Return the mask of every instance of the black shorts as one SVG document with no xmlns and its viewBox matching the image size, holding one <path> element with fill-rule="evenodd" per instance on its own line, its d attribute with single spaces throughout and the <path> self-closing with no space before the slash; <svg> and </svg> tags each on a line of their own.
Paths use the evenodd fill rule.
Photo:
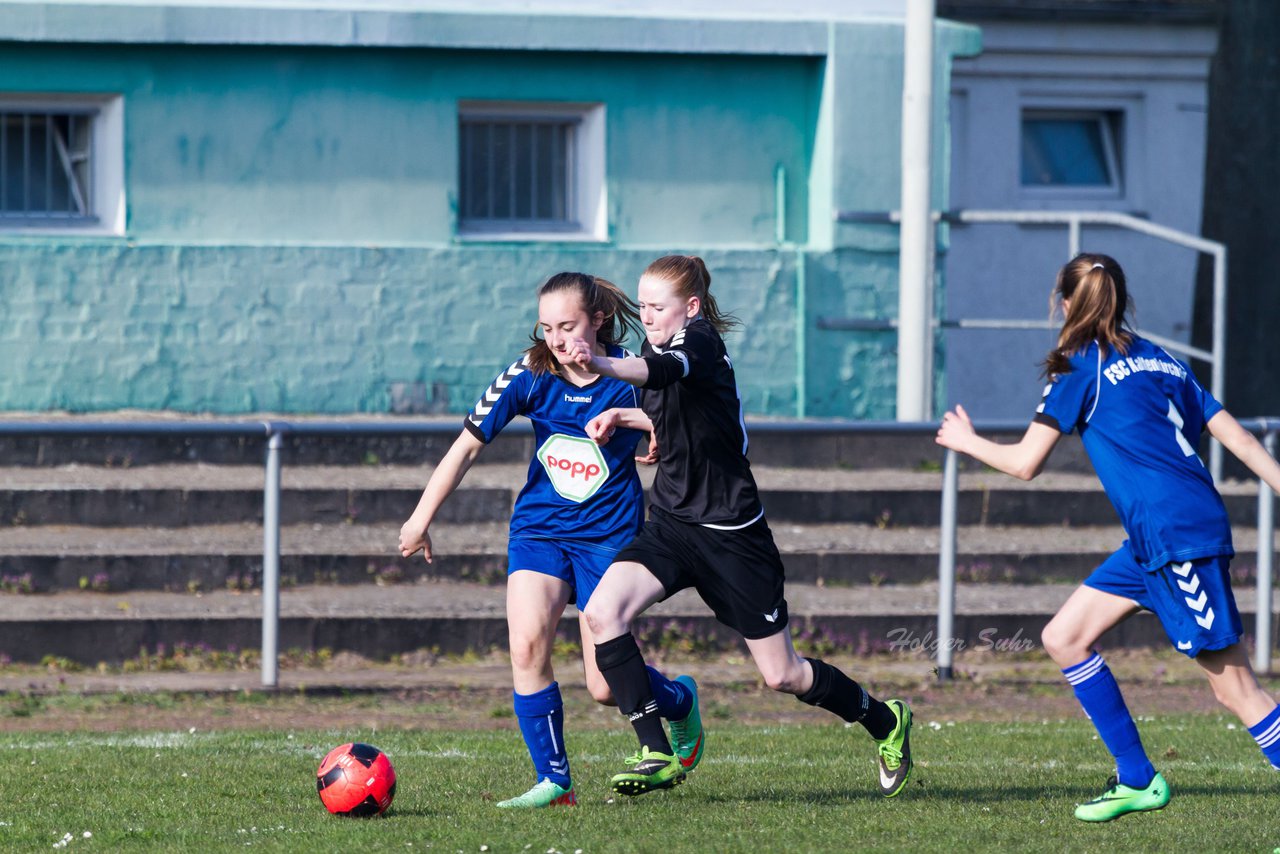
<svg viewBox="0 0 1280 854">
<path fill-rule="evenodd" d="M 784 568 L 770 530 L 763 517 L 747 527 L 734 530 L 722 530 L 681 521 L 658 509 L 651 507 L 649 517 L 640 533 L 615 556 L 614 562 L 634 562 L 643 565 L 663 584 L 667 597 L 689 587 L 695 588 L 720 621 L 750 640 L 772 636 L 787 626 L 788 615 L 784 592 Z"/>
</svg>

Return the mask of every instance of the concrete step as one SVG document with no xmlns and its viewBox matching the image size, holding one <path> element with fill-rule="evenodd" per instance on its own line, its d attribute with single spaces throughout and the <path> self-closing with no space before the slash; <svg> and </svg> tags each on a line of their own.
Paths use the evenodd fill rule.
<svg viewBox="0 0 1280 854">
<path fill-rule="evenodd" d="M 147 592 L 106 595 L 82 592 L 12 597 L 0 611 L 0 654 L 14 661 L 38 661 L 49 654 L 88 664 L 121 662 L 145 650 L 153 655 L 198 645 L 217 650 L 261 648 L 261 599 L 258 594 L 218 591 L 199 595 Z M 306 586 L 284 591 L 280 600 L 280 649 L 349 651 L 377 659 L 425 648 L 444 655 L 505 649 L 506 631 L 503 590 L 487 585 L 434 581 L 390 587 Z M 937 584 L 833 587 L 790 583 L 787 588 L 793 635 L 802 650 L 864 654 L 874 652 L 927 653 L 936 639 Z M 1039 649 L 1039 631 L 1072 590 L 1072 585 L 986 585 L 960 585 L 957 590 L 954 646 L 1028 652 Z M 740 646 L 737 636 L 718 623 L 694 592 L 686 591 L 655 607 L 641 619 L 638 631 L 645 645 L 679 645 L 688 650 L 722 651 Z M 1141 614 L 1110 634 L 1107 644 L 1130 646 L 1164 645 L 1168 642 L 1155 619 Z M 1247 631 L 1252 628 L 1255 603 L 1252 590 L 1244 586 L 1236 591 Z M 578 640 L 576 610 L 569 608 L 559 628 L 562 637 Z"/>
<path fill-rule="evenodd" d="M 0 468 L 0 519 L 12 525 L 73 525 L 169 527 L 260 521 L 262 517 L 263 468 L 194 463 L 117 468 L 79 465 Z M 941 475 L 888 469 L 828 470 L 759 466 L 754 469 L 771 521 L 822 523 L 834 522 L 919 526 L 939 524 Z M 427 466 L 295 466 L 282 469 L 281 523 L 400 522 L 412 511 L 433 469 Z M 989 472 L 961 474 L 957 522 L 964 525 L 1107 525 L 1116 523 L 1116 513 L 1092 475 L 1054 472 L 1029 484 Z M 527 473 L 527 464 L 478 464 L 442 509 L 440 521 L 451 523 L 506 521 Z M 1228 482 L 1222 489 L 1234 525 L 1256 525 L 1256 483 Z M 642 469 L 644 483 L 652 482 L 653 469 Z"/>
<path fill-rule="evenodd" d="M 0 528 L 0 590 L 27 586 L 38 592 L 81 589 L 202 591 L 255 588 L 261 585 L 262 530 L 256 525 L 243 523 L 182 528 L 101 528 L 81 526 L 36 526 Z M 281 528 L 281 573 L 283 585 L 394 583 L 424 579 L 467 580 L 499 586 L 505 577 L 507 526 L 494 522 L 436 526 L 433 535 L 436 559 L 429 565 L 419 556 L 403 560 L 396 551 L 399 525 L 330 524 L 290 525 Z M 939 533 L 936 528 L 841 524 L 806 525 L 776 521 L 772 526 L 791 581 L 832 585 L 867 584 L 877 585 L 910 584 L 937 578 Z M 1077 582 L 1082 579 L 1125 539 L 1120 527 L 1025 527 L 965 526 L 958 531 L 958 579 L 971 582 L 1041 583 L 1047 581 Z M 1239 552 L 1232 569 L 1241 583 L 1254 579 L 1256 531 L 1242 528 L 1235 531 Z"/>
</svg>

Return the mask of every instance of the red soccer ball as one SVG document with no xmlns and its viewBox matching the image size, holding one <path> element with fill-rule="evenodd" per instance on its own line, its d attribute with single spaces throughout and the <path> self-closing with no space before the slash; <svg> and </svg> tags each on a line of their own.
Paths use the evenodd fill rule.
<svg viewBox="0 0 1280 854">
<path fill-rule="evenodd" d="M 320 800 L 329 812 L 337 815 L 355 817 L 368 817 L 382 814 L 392 802 L 396 788 L 396 775 L 389 758 L 379 748 L 363 743 L 347 743 L 331 750 L 322 761 L 317 771 L 317 789 Z"/>
</svg>

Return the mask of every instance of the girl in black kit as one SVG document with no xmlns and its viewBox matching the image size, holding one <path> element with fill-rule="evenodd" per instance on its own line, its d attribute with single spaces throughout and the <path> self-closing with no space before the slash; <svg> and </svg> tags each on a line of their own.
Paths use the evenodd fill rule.
<svg viewBox="0 0 1280 854">
<path fill-rule="evenodd" d="M 700 758 L 705 740 L 697 714 L 669 743 L 658 715 L 644 661 L 630 629 L 631 621 L 652 604 L 693 586 L 722 623 L 741 633 L 767 685 L 865 727 L 877 743 L 880 790 L 888 798 L 899 793 L 913 767 L 908 743 L 912 712 L 903 700 L 878 701 L 842 672 L 823 661 L 799 656 L 792 645 L 784 591 L 784 568 L 765 518 L 747 456 L 747 440 L 733 367 L 721 336 L 735 321 L 721 314 L 709 290 L 711 277 L 700 257 L 671 255 L 652 262 L 639 281 L 639 306 L 646 337 L 639 360 L 597 356 L 584 342 L 570 347 L 581 368 L 643 387 L 642 406 L 654 425 L 659 455 L 648 520 L 639 535 L 618 553 L 587 605 L 585 615 L 594 638 L 597 665 L 640 740 L 640 750 L 626 762 L 631 768 L 611 778 L 616 793 L 634 795 L 679 784 Z M 616 428 L 619 412 L 610 409 L 587 424 L 588 435 L 603 443 Z"/>
</svg>

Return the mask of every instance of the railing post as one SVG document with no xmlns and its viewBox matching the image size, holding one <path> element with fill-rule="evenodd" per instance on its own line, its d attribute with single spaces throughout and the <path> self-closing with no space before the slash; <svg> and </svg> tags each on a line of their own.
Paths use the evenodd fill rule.
<svg viewBox="0 0 1280 854">
<path fill-rule="evenodd" d="M 1262 674 L 1270 673 L 1273 641 L 1272 618 L 1273 558 L 1274 545 L 1273 522 L 1274 493 L 1267 483 L 1260 479 L 1258 496 L 1257 597 L 1255 631 L 1256 638 L 1255 671 Z M 1276 436 L 1275 429 L 1263 420 L 1263 444 L 1268 453 L 1274 457 Z"/>
<path fill-rule="evenodd" d="M 957 453 L 949 448 L 945 453 L 940 528 L 939 569 L 939 591 L 937 629 L 937 649 L 936 658 L 938 679 L 945 682 L 952 677 L 953 665 L 953 649 L 957 537 L 956 528 L 958 489 L 958 474 Z"/>
<path fill-rule="evenodd" d="M 1081 250 L 1082 241 L 1081 230 L 1081 219 L 1077 216 L 1073 216 L 1068 219 L 1068 236 L 1069 246 L 1068 259 L 1074 258 Z"/>
<path fill-rule="evenodd" d="M 263 504 L 263 583 L 262 598 L 263 613 L 262 638 L 262 686 L 270 688 L 278 687 L 279 588 L 280 540 L 280 496 L 282 431 L 269 424 L 266 456 Z"/>
<path fill-rule="evenodd" d="M 1213 356 L 1211 371 L 1211 393 L 1220 403 L 1224 403 L 1225 387 L 1226 354 L 1227 266 L 1226 246 L 1220 246 L 1211 253 L 1214 261 L 1212 301 L 1213 308 L 1211 349 Z M 1223 448 L 1221 443 L 1215 439 L 1210 441 L 1210 473 L 1216 485 L 1222 482 Z"/>
</svg>

